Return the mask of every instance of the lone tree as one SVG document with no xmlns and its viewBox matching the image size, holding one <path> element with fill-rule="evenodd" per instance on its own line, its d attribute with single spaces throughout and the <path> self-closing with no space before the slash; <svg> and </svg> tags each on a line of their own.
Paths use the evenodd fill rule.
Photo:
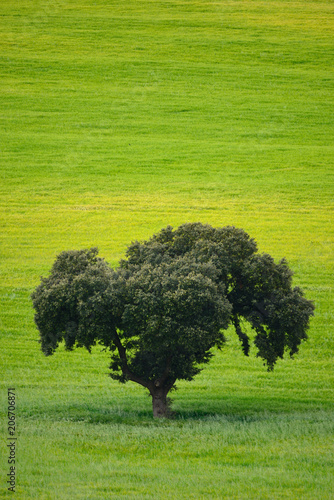
<svg viewBox="0 0 334 500">
<path fill-rule="evenodd" d="M 110 377 L 123 383 L 131 380 L 147 388 L 152 397 L 154 418 L 168 416 L 167 394 L 174 388 L 177 380 L 191 380 L 201 370 L 200 365 L 210 361 L 213 346 L 221 348 L 225 341 L 223 332 L 230 324 L 234 326 L 245 355 L 249 355 L 250 339 L 243 326 L 247 321 L 255 332 L 254 345 L 270 371 L 287 350 L 292 355 L 297 353 L 301 341 L 306 339 L 309 320 L 314 310 L 313 303 L 305 298 L 298 287 L 292 288 L 292 273 L 284 259 L 276 264 L 270 255 L 257 253 L 256 243 L 243 230 L 232 227 L 215 228 L 200 223 L 182 224 L 176 231 L 170 225 L 145 242 L 133 242 L 127 249 L 126 257 L 116 270 L 111 269 L 104 259 L 100 258 L 96 249 L 63 252 L 57 257 L 48 278 L 42 278 L 41 283 L 32 294 L 36 325 L 40 333 L 40 341 L 45 355 L 52 355 L 62 340 L 69 351 L 76 347 L 85 347 L 89 350 L 98 343 L 111 350 Z"/>
</svg>

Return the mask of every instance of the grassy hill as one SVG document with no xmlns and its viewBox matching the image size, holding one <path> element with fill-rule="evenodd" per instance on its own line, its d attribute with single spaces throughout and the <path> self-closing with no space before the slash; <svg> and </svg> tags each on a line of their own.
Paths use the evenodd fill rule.
<svg viewBox="0 0 334 500">
<path fill-rule="evenodd" d="M 12 495 L 7 489 L 7 389 L 15 386 L 17 405 L 17 499 L 271 499 L 333 499 L 333 354 L 334 350 L 333 163 L 333 3 L 325 0 L 295 1 L 168 0 L 160 1 L 69 0 L 3 1 L 0 6 L 1 227 L 0 340 L 1 422 L 0 499 Z M 295 360 L 281 360 L 269 375 L 254 354 L 245 359 L 231 329 L 228 344 L 192 383 L 181 382 L 173 396 L 176 419 L 157 423 L 151 417 L 151 401 L 136 384 L 120 385 L 108 378 L 108 354 L 96 348 L 91 355 L 81 350 L 69 354 L 62 349 L 49 359 L 41 354 L 29 295 L 61 251 L 98 246 L 102 256 L 115 266 L 132 240 L 145 239 L 168 224 L 175 226 L 190 221 L 242 227 L 257 241 L 260 249 L 279 259 L 285 256 L 295 272 L 294 280 L 317 305 L 309 336 Z"/>
</svg>

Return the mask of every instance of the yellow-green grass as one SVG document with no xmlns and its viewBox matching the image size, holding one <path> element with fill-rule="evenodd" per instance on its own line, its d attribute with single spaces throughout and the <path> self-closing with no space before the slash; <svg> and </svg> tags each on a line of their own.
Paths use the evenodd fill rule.
<svg viewBox="0 0 334 500">
<path fill-rule="evenodd" d="M 333 499 L 333 297 L 333 4 L 329 1 L 185 1 L 23 0 L 17 3 L 6 0 L 0 6 L 1 219 L 0 371 L 2 416 L 6 416 L 7 387 L 16 386 L 18 431 L 18 469 L 16 498 L 61 499 L 152 498 Z M 268 373 L 253 353 L 245 359 L 231 329 L 227 334 L 229 342 L 192 383 L 179 382 L 179 391 L 172 394 L 175 420 L 153 422 L 150 399 L 138 385 L 119 385 L 108 377 L 108 354 L 100 351 L 66 353 L 63 348 L 49 359 L 40 352 L 29 295 L 61 250 L 99 246 L 101 255 L 114 266 L 132 240 L 146 238 L 168 224 L 175 226 L 188 221 L 242 227 L 257 240 L 260 249 L 278 258 L 286 257 L 295 272 L 295 281 L 317 305 L 308 340 L 294 360 L 279 361 L 274 373 Z M 0 498 L 7 498 L 6 418 L 1 419 Z"/>
</svg>

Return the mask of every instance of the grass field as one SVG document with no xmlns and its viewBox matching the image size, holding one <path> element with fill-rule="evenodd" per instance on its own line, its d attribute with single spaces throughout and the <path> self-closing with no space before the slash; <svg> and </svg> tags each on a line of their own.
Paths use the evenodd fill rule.
<svg viewBox="0 0 334 500">
<path fill-rule="evenodd" d="M 0 289 L 1 409 L 0 498 L 10 498 L 7 482 L 7 388 L 15 387 L 17 404 L 16 499 L 257 499 L 288 499 L 329 500 L 334 498 L 333 408 L 334 296 L 333 61 L 334 4 L 329 0 L 272 0 L 262 1 L 214 0 L 117 0 L 2 0 L 0 7 L 1 232 Z M 316 304 L 308 339 L 294 360 L 280 361 L 269 375 L 254 354 L 245 359 L 231 330 L 228 344 L 192 383 L 180 382 L 173 396 L 174 420 L 153 421 L 150 397 L 136 384 L 120 385 L 108 377 L 108 354 L 96 348 L 91 355 L 81 349 L 69 354 L 61 348 L 51 359 L 41 354 L 29 295 L 61 251 L 98 246 L 102 257 L 115 266 L 132 240 L 147 238 L 168 224 L 175 226 L 188 221 L 243 227 L 258 243 L 260 249 L 278 258 L 286 257 L 295 272 L 295 281 Z"/>
</svg>

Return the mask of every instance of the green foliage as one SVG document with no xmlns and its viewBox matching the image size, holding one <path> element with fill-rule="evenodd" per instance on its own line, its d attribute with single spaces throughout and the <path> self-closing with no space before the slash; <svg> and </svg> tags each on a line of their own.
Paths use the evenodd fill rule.
<svg viewBox="0 0 334 500">
<path fill-rule="evenodd" d="M 119 325 L 124 339 L 133 338 L 131 347 L 134 352 L 128 364 L 129 370 L 145 380 L 159 380 L 168 371 L 164 384 L 172 387 L 177 379 L 191 380 L 195 374 L 199 372 L 198 364 L 207 362 L 211 355 L 208 351 L 215 345 L 222 345 L 225 340 L 221 330 L 227 328 L 231 309 L 227 299 L 220 296 L 218 288 L 209 276 L 215 272 L 214 268 L 199 265 L 190 258 L 180 258 L 169 263 L 164 262 L 157 266 L 145 263 L 141 266 L 136 266 L 132 272 L 128 270 L 120 272 L 129 276 L 124 282 L 124 311 Z"/>
<path fill-rule="evenodd" d="M 267 361 L 268 368 L 272 369 L 278 357 L 283 358 L 285 348 L 289 349 L 291 356 L 297 352 L 301 341 L 307 339 L 306 331 L 309 324 L 309 319 L 313 314 L 314 306 L 312 302 L 303 297 L 303 293 L 298 287 L 292 288 L 292 272 L 284 259 L 277 265 L 268 254 L 253 255 L 242 264 L 233 288 L 228 295 L 234 307 L 235 320 L 239 323 L 239 317 L 244 317 L 257 333 L 254 342 L 258 349 L 258 355 Z"/>
<path fill-rule="evenodd" d="M 32 294 L 33 305 L 36 311 L 35 322 L 41 334 L 42 351 L 47 355 L 51 355 L 63 339 L 67 349 L 71 350 L 74 346 L 80 347 L 85 346 L 88 350 L 99 341 L 110 346 L 110 338 L 115 330 L 114 321 L 111 311 L 101 309 L 102 298 L 106 293 L 113 275 L 112 271 L 107 265 L 103 259 L 97 257 L 97 249 L 62 252 L 57 258 L 51 270 L 50 276 L 42 279 L 41 283 Z"/>
<path fill-rule="evenodd" d="M 171 261 L 185 255 L 198 263 L 207 263 L 217 271 L 211 277 L 219 288 L 222 296 L 226 297 L 232 307 L 232 320 L 243 346 L 244 354 L 249 355 L 249 337 L 241 330 L 240 321 L 243 317 L 257 333 L 254 342 L 258 349 L 258 355 L 266 361 L 268 368 L 272 369 L 278 357 L 282 358 L 287 347 L 291 356 L 297 352 L 301 341 L 307 339 L 306 331 L 314 308 L 312 302 L 304 298 L 302 292 L 298 287 L 292 288 L 292 272 L 284 259 L 279 264 L 275 264 L 274 260 L 269 254 L 257 254 L 257 244 L 243 230 L 232 227 L 214 228 L 209 225 L 196 223 L 181 225 L 175 232 L 169 226 L 144 243 L 135 242 L 128 249 L 127 254 L 128 260 L 121 261 L 121 266 L 128 270 L 139 267 L 146 262 L 153 264 Z"/>
</svg>

